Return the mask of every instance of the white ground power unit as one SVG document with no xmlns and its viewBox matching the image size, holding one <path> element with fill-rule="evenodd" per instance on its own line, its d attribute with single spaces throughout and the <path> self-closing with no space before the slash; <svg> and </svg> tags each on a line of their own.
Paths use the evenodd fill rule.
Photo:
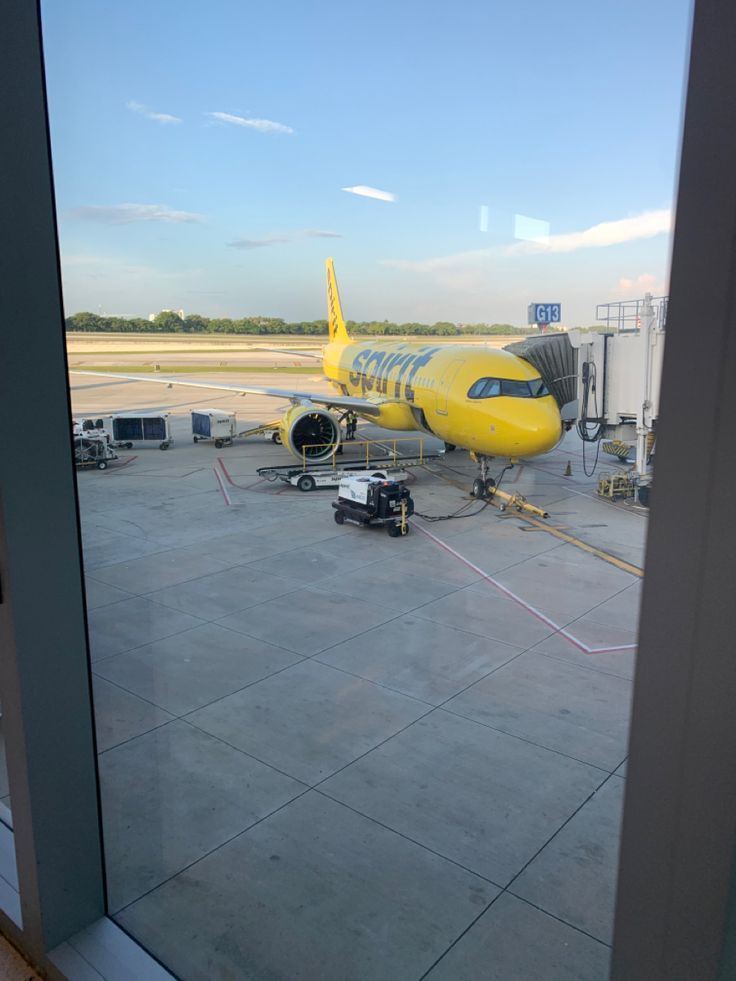
<svg viewBox="0 0 736 981">
<path fill-rule="evenodd" d="M 237 425 L 235 413 L 216 409 L 202 409 L 191 412 L 191 420 L 193 440 L 195 444 L 201 441 L 214 441 L 216 448 L 232 445 L 233 439 L 237 434 Z"/>
<path fill-rule="evenodd" d="M 94 429 L 82 430 L 81 426 L 75 424 L 73 429 L 74 462 L 76 467 L 87 467 L 94 466 L 98 469 L 103 470 L 107 468 L 109 462 L 118 458 L 110 443 L 108 435 L 102 430 Z"/>
<path fill-rule="evenodd" d="M 161 450 L 166 450 L 173 444 L 174 440 L 170 432 L 169 417 L 170 413 L 131 413 L 112 414 L 109 418 L 114 446 L 132 449 L 135 443 L 146 442 L 156 442 Z"/>
<path fill-rule="evenodd" d="M 386 480 L 373 476 L 347 476 L 340 481 L 337 500 L 332 503 L 336 523 L 342 524 L 346 521 L 364 526 L 375 525 L 384 525 L 392 538 L 408 534 L 409 529 L 407 519 L 413 514 L 414 506 L 409 490 L 403 485 L 395 481 Z"/>
</svg>

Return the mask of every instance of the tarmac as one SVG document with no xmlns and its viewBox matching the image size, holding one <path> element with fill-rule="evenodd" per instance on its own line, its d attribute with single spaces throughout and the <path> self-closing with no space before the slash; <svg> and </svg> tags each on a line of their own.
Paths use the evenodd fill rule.
<svg viewBox="0 0 736 981">
<path fill-rule="evenodd" d="M 110 915 L 184 981 L 205 979 L 399 981 L 604 981 L 608 972 L 633 670 L 647 512 L 596 497 L 597 474 L 615 466 L 602 456 L 595 476 L 584 476 L 582 443 L 572 432 L 555 451 L 504 473 L 502 487 L 549 511 L 546 522 L 468 499 L 476 467 L 461 450 L 413 470 L 410 484 L 418 513 L 466 516 L 437 522 L 417 517 L 407 538 L 392 539 L 382 530 L 334 524 L 331 490 L 308 492 L 257 477 L 258 467 L 294 464 L 286 449 L 255 436 L 224 449 L 192 441 L 189 407 L 236 408 L 241 426 L 278 417 L 277 400 L 71 376 L 74 415 L 170 406 L 176 444 L 165 453 L 153 445 L 124 450 L 107 471 L 78 471 Z M 250 383 L 291 386 L 294 377 L 276 375 Z M 297 380 L 301 389 L 325 384 L 317 374 Z M 361 423 L 358 438 L 388 436 Z M 596 448 L 584 447 L 589 471 Z"/>
</svg>

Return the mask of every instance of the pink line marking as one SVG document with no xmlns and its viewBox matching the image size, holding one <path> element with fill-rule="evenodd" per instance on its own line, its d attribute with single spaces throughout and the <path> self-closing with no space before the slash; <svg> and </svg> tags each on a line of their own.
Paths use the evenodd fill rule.
<svg viewBox="0 0 736 981">
<path fill-rule="evenodd" d="M 227 506 L 231 506 L 231 500 L 228 493 L 223 481 L 216 467 L 212 467 L 213 471 L 215 475 L 220 489 L 224 499 Z"/>
<path fill-rule="evenodd" d="M 622 651 L 636 649 L 636 644 L 621 645 L 601 648 L 591 648 L 564 628 L 499 582 L 421 525 L 414 519 L 411 524 L 442 548 L 480 576 L 507 597 L 533 616 L 548 626 L 556 633 L 563 637 L 579 650 L 587 655 Z"/>
</svg>

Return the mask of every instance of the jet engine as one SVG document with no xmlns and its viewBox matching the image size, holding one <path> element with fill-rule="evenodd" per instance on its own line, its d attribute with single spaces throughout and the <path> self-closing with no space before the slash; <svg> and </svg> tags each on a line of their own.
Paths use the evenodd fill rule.
<svg viewBox="0 0 736 981">
<path fill-rule="evenodd" d="M 305 457 L 308 461 L 315 462 L 328 458 L 340 441 L 340 427 L 328 410 L 317 408 L 312 403 L 294 405 L 288 410 L 280 422 L 279 429 L 282 442 L 298 457 Z"/>
</svg>

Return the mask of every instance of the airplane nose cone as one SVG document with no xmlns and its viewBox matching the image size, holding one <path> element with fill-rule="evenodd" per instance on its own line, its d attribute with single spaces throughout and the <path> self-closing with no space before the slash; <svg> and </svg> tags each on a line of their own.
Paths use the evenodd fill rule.
<svg viewBox="0 0 736 981">
<path fill-rule="evenodd" d="M 556 446 L 562 436 L 562 426 L 558 406 L 552 397 L 541 400 L 536 400 L 534 405 L 530 409 L 525 419 L 517 421 L 515 433 L 519 456 L 532 456 L 547 452 Z"/>
</svg>

